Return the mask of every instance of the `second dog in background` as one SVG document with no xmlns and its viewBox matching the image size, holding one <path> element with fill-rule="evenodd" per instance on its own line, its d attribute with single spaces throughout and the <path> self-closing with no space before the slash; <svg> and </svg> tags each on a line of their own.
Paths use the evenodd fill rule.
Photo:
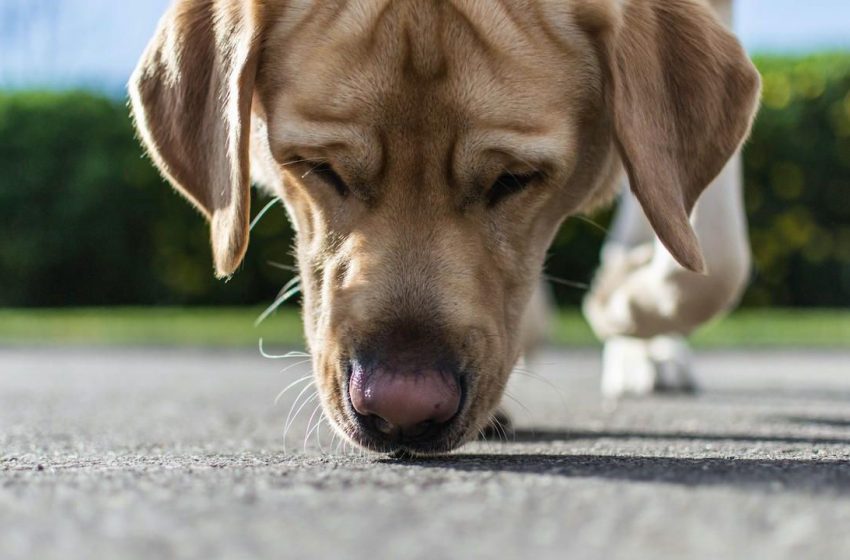
<svg viewBox="0 0 850 560">
<path fill-rule="evenodd" d="M 639 396 L 659 391 L 691 391 L 696 387 L 693 375 L 693 360 L 686 337 L 703 324 L 734 307 L 743 293 L 750 276 L 751 256 L 743 201 L 741 159 L 737 153 L 708 188 L 694 208 L 691 218 L 706 264 L 706 275 L 694 274 L 682 268 L 654 232 L 637 198 L 626 187 L 602 254 L 602 264 L 592 291 L 585 301 L 585 314 L 598 336 L 604 341 L 602 390 L 606 397 Z M 722 21 L 731 27 L 733 12 L 732 0 L 711 0 Z"/>
</svg>

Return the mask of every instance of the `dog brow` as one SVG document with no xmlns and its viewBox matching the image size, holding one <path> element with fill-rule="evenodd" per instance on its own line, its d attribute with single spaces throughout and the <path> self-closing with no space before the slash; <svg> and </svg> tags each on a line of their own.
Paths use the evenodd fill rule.
<svg viewBox="0 0 850 560">
<path fill-rule="evenodd" d="M 349 124 L 354 121 L 355 113 L 352 111 L 342 111 L 334 112 L 326 110 L 326 106 L 311 104 L 301 103 L 295 106 L 295 110 L 302 121 L 306 121 L 323 124 Z"/>
<path fill-rule="evenodd" d="M 491 132 L 505 132 L 510 134 L 528 136 L 544 136 L 550 132 L 550 127 L 528 122 L 525 123 L 516 121 L 517 122 L 483 122 L 481 128 Z"/>
</svg>

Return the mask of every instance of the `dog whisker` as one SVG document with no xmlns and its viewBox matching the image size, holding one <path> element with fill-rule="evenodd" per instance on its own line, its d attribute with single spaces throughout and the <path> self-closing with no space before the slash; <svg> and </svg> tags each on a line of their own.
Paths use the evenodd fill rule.
<svg viewBox="0 0 850 560">
<path fill-rule="evenodd" d="M 300 277 L 295 277 L 287 285 L 291 288 L 284 287 L 284 292 L 260 315 L 255 323 L 255 327 L 260 325 L 263 322 L 283 304 L 295 295 L 301 292 Z"/>
<path fill-rule="evenodd" d="M 308 443 L 311 436 L 315 433 L 316 444 L 321 454 L 326 455 L 330 454 L 325 449 L 321 440 L 322 424 L 329 424 L 327 417 L 320 402 L 313 412 L 308 423 L 308 428 L 304 440 L 304 451 L 306 452 Z M 317 413 L 319 415 L 315 425 L 312 425 L 313 420 Z"/>
<path fill-rule="evenodd" d="M 281 297 L 287 292 L 299 284 L 302 278 L 298 275 L 296 275 L 282 287 L 278 294 L 278 297 Z"/>
<path fill-rule="evenodd" d="M 333 446 L 336 441 L 336 446 L 334 449 L 334 453 L 338 455 L 341 453 L 340 451 L 342 448 L 342 454 L 346 453 L 345 443 L 346 444 L 345 440 L 339 437 L 338 433 L 334 429 L 333 434 L 331 441 L 331 446 Z"/>
<path fill-rule="evenodd" d="M 321 438 L 322 428 L 322 424 L 327 425 L 328 421 L 326 415 L 323 410 L 319 418 L 315 431 L 315 438 L 320 450 L 323 455 L 329 455 L 329 452 L 326 452 L 322 443 Z"/>
<path fill-rule="evenodd" d="M 607 236 L 609 234 L 609 230 L 600 224 L 588 217 L 583 215 L 575 215 L 570 218 L 583 222 L 592 226 L 599 231 Z"/>
<path fill-rule="evenodd" d="M 504 442 L 506 445 L 509 441 L 513 436 L 509 434 L 507 426 L 497 417 L 495 419 L 497 427 L 504 437 Z"/>
<path fill-rule="evenodd" d="M 487 419 L 488 417 L 488 422 L 489 426 L 487 426 L 492 428 L 492 434 L 495 434 L 500 443 L 501 441 L 501 436 L 498 431 L 495 424 L 495 416 L 492 414 L 488 414 Z M 491 433 L 491 437 L 487 438 L 486 441 L 492 441 L 492 435 Z"/>
<path fill-rule="evenodd" d="M 315 386 L 315 381 L 312 381 L 303 387 L 294 400 L 290 408 L 290 410 L 285 421 L 285 429 L 288 429 L 293 421 L 295 420 L 295 416 L 297 416 L 296 407 L 298 407 L 300 401 L 309 390 Z M 319 394 L 315 391 L 314 394 L 308 397 L 306 403 L 311 398 Z"/>
<path fill-rule="evenodd" d="M 291 383 L 278 394 L 274 401 L 276 407 L 279 403 L 280 399 L 282 398 L 284 394 L 299 384 L 310 380 L 313 376 L 310 374 L 299 379 Z"/>
<path fill-rule="evenodd" d="M 331 435 L 331 441 L 330 446 L 333 451 L 334 455 L 339 455 L 339 446 L 338 444 L 335 448 L 334 445 L 335 441 L 336 443 L 336 434 L 332 430 Z M 325 417 L 325 421 L 327 422 L 327 417 Z"/>
<path fill-rule="evenodd" d="M 306 179 L 310 175 L 317 169 L 321 167 L 328 161 L 326 160 L 310 160 L 310 163 L 316 163 L 311 169 L 301 176 L 301 179 Z"/>
<path fill-rule="evenodd" d="M 496 415 L 490 414 L 488 417 L 490 423 L 493 427 L 499 443 L 507 443 L 507 433 L 504 427 Z"/>
<path fill-rule="evenodd" d="M 279 165 L 282 167 L 288 167 L 301 163 L 312 163 L 317 161 L 319 161 L 315 159 L 313 160 L 302 159 L 298 159 L 298 160 L 289 161 Z"/>
<path fill-rule="evenodd" d="M 322 411 L 316 425 L 311 432 L 314 432 L 315 436 L 316 443 L 320 451 L 323 455 L 327 456 L 331 454 L 331 449 L 325 450 L 324 444 L 322 442 L 321 435 L 326 426 L 329 427 L 329 421 L 324 411 Z"/>
<path fill-rule="evenodd" d="M 522 163 L 528 166 L 531 172 L 536 174 L 541 172 L 540 169 L 529 161 L 518 154 L 514 154 L 515 158 Z"/>
<path fill-rule="evenodd" d="M 486 429 L 482 427 L 478 429 L 478 439 L 477 443 L 482 447 L 484 451 L 491 452 L 499 452 L 494 445 L 492 438 L 487 435 Z"/>
<path fill-rule="evenodd" d="M 285 373 L 291 369 L 311 362 L 312 360 L 313 359 L 309 358 L 302 361 L 291 364 L 280 371 L 281 374 Z M 308 377 L 312 377 L 312 374 L 308 376 Z"/>
<path fill-rule="evenodd" d="M 307 449 L 307 445 L 310 437 L 315 429 L 321 425 L 321 416 L 315 428 L 310 429 L 316 416 L 320 411 L 322 406 L 321 402 L 319 402 L 312 413 L 308 420 L 307 426 L 305 432 L 306 432 L 303 444 L 303 451 L 306 455 Z"/>
<path fill-rule="evenodd" d="M 517 398 L 513 395 L 508 392 L 509 391 L 504 391 L 503 395 L 518 405 L 527 415 L 530 420 L 533 416 L 529 408 L 525 405 Z"/>
<path fill-rule="evenodd" d="M 280 202 L 279 198 L 275 197 L 262 209 L 260 211 L 251 223 L 249 227 L 249 231 L 253 231 L 265 215 L 276 205 Z"/>
<path fill-rule="evenodd" d="M 590 289 L 591 287 L 589 284 L 580 282 L 563 279 L 546 274 L 542 275 L 542 277 L 544 280 L 560 285 L 585 291 Z"/>
<path fill-rule="evenodd" d="M 289 430 L 300 413 L 307 404 L 314 401 L 319 397 L 318 392 L 314 391 L 313 395 L 306 398 L 300 406 L 298 404 L 301 399 L 304 395 L 311 387 L 315 387 L 315 380 L 304 387 L 293 402 L 284 425 L 284 451 L 286 451 L 286 437 Z"/>
<path fill-rule="evenodd" d="M 319 397 L 318 393 L 316 392 L 305 400 L 298 408 L 291 420 L 289 424 L 285 426 L 284 431 L 283 437 L 284 441 L 284 453 L 288 453 L 288 447 L 286 441 L 289 431 L 292 427 L 294 425 L 295 421 L 304 409 L 307 406 L 311 404 L 316 401 Z"/>
<path fill-rule="evenodd" d="M 276 356 L 278 355 L 272 355 L 264 351 L 264 339 L 260 337 L 259 342 L 259 349 L 260 353 L 263 358 L 275 360 L 282 359 L 307 358 L 313 357 L 308 353 L 297 351 L 290 352 L 284 355 Z"/>
<path fill-rule="evenodd" d="M 298 273 L 301 272 L 297 266 L 289 265 L 272 261 L 268 261 L 267 264 L 272 267 L 281 270 Z"/>
<path fill-rule="evenodd" d="M 514 374 L 521 375 L 528 378 L 542 383 L 554 391 L 558 395 L 562 405 L 565 409 L 568 407 L 566 398 L 562 390 L 548 379 L 536 373 L 516 366 L 513 371 Z"/>
<path fill-rule="evenodd" d="M 553 390 L 560 390 L 556 385 L 549 380 L 542 376 L 536 373 L 526 369 L 516 367 L 513 369 L 513 373 L 527 377 L 543 383 Z"/>
</svg>

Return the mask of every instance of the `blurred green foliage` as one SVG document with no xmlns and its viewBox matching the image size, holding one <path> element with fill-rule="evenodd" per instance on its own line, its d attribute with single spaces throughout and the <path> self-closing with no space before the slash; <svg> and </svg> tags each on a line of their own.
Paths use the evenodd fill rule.
<svg viewBox="0 0 850 560">
<path fill-rule="evenodd" d="M 777 304 L 795 306 L 850 306 L 850 54 L 828 54 L 801 58 L 760 57 L 756 60 L 764 79 L 763 106 L 745 153 L 746 199 L 756 266 L 756 278 L 744 302 L 753 305 Z"/>
<path fill-rule="evenodd" d="M 291 235 L 283 209 L 272 211 L 254 232 L 254 248 L 242 271 L 228 284 L 213 279 L 207 227 L 202 218 L 163 182 L 138 145 L 125 104 L 83 92 L 0 94 L 0 306 L 65 306 L 163 304 L 238 304 L 270 300 L 291 273 L 268 267 L 266 260 L 292 262 L 288 254 Z"/>
<path fill-rule="evenodd" d="M 228 284 L 213 279 L 206 223 L 162 181 L 140 150 L 124 103 L 88 93 L 22 93 L 0 94 L 0 306 L 177 305 L 216 305 L 253 304 L 271 301 L 292 273 L 270 265 L 270 261 L 290 265 L 292 232 L 282 207 L 276 206 L 258 223 L 245 264 Z M 746 194 L 756 266 L 753 282 L 744 303 L 751 306 L 850 306 L 850 54 L 829 54 L 803 58 L 761 57 L 756 60 L 765 77 L 764 105 L 745 153 Z M 574 282 L 586 282 L 593 276 L 608 214 L 589 220 L 574 218 L 565 223 L 546 262 L 550 275 Z M 556 292 L 560 303 L 576 304 L 583 291 L 558 285 Z M 269 201 L 255 196 L 255 214 Z"/>
</svg>

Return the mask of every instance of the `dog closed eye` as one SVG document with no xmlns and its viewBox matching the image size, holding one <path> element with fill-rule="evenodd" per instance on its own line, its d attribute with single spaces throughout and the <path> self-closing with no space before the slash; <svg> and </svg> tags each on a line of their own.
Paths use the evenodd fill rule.
<svg viewBox="0 0 850 560">
<path fill-rule="evenodd" d="M 342 177 L 336 172 L 331 164 L 327 162 L 319 161 L 302 160 L 298 158 L 308 170 L 300 178 L 305 179 L 311 176 L 316 177 L 328 185 L 333 187 L 340 196 L 344 197 L 348 195 L 351 191 L 348 185 Z"/>
<path fill-rule="evenodd" d="M 497 178 L 490 188 L 487 193 L 487 205 L 492 208 L 507 198 L 524 190 L 535 183 L 543 179 L 543 175 L 539 172 L 517 173 L 505 172 Z"/>
</svg>

